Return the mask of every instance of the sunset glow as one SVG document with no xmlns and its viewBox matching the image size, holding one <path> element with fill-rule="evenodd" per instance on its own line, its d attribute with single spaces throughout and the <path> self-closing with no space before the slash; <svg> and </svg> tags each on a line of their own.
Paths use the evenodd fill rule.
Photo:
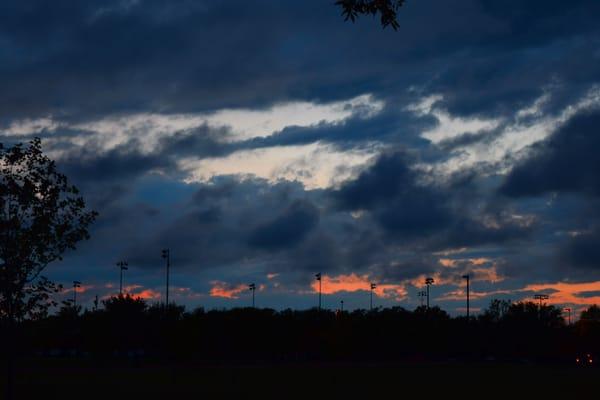
<svg viewBox="0 0 600 400">
<path fill-rule="evenodd" d="M 526 286 L 522 291 L 543 292 L 549 295 L 549 299 L 545 303 L 552 304 L 570 304 L 583 305 L 600 304 L 600 281 L 592 281 L 594 282 L 572 283 L 562 282 L 546 284 L 531 284 Z M 591 295 L 586 295 L 587 292 Z"/>
<path fill-rule="evenodd" d="M 322 276 L 322 294 L 333 294 L 341 292 L 346 292 L 369 291 L 371 281 L 367 275 L 360 276 L 353 273 L 348 275 L 340 275 L 332 277 L 325 275 Z M 384 298 L 389 298 L 397 300 L 402 300 L 408 295 L 404 285 L 394 284 L 384 284 L 378 283 L 373 292 L 377 296 Z M 319 292 L 319 283 L 314 281 L 311 285 L 314 292 Z"/>
<path fill-rule="evenodd" d="M 211 284 L 212 286 L 209 293 L 211 297 L 220 297 L 230 299 L 235 299 L 239 298 L 239 294 L 248 290 L 248 286 L 244 284 L 233 285 L 225 282 L 219 281 L 212 281 Z"/>
</svg>

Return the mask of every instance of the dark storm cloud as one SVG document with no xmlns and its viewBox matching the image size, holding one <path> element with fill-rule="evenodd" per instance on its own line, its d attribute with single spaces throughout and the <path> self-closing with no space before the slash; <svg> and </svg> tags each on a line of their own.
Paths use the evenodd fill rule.
<svg viewBox="0 0 600 400">
<path fill-rule="evenodd" d="M 258 259 L 263 255 L 278 251 L 284 248 L 288 250 L 302 243 L 304 239 L 319 223 L 319 212 L 303 192 L 301 185 L 294 183 L 281 183 L 273 185 L 261 179 L 240 181 L 232 176 L 212 180 L 209 184 L 199 184 L 195 193 L 183 199 L 178 211 L 166 210 L 172 216 L 159 229 L 128 250 L 130 258 L 150 267 L 157 264 L 147 257 L 145 249 L 151 247 L 169 246 L 177 249 L 175 256 L 179 264 L 186 267 L 203 269 L 224 267 L 228 265 L 238 265 L 246 260 Z"/>
<path fill-rule="evenodd" d="M 320 141 L 334 144 L 342 149 L 357 147 L 364 148 L 366 143 L 372 142 L 395 143 L 401 143 L 407 146 L 424 146 L 427 142 L 418 135 L 426 128 L 435 126 L 435 121 L 430 117 L 417 117 L 413 113 L 399 108 L 397 104 L 406 104 L 416 100 L 414 95 L 402 95 L 390 100 L 378 114 L 368 116 L 355 115 L 337 124 L 323 123 L 305 127 L 291 126 L 265 137 L 253 138 L 238 144 L 240 148 L 259 148 L 264 147 L 308 144 Z"/>
<path fill-rule="evenodd" d="M 484 209 L 482 213 L 472 213 L 461 204 L 466 198 L 472 205 L 483 200 L 471 197 L 473 193 L 468 186 L 472 183 L 469 179 L 457 181 L 454 185 L 445 186 L 422 183 L 428 175 L 417 172 L 412 166 L 415 161 L 401 151 L 382 155 L 372 166 L 361 173 L 357 178 L 342 185 L 340 189 L 332 192 L 332 196 L 338 207 L 343 210 L 368 211 L 387 234 L 400 239 L 419 240 L 420 246 L 439 248 L 457 247 L 490 243 L 500 243 L 525 237 L 532 229 L 520 225 L 501 212 Z"/>
<path fill-rule="evenodd" d="M 261 225 L 254 229 L 249 238 L 249 244 L 261 248 L 274 249 L 286 247 L 291 247 L 302 241 L 310 231 L 314 229 L 319 220 L 319 212 L 313 204 L 306 202 L 296 201 L 280 215 L 265 224 Z"/>
<path fill-rule="evenodd" d="M 576 89 L 598 78 L 597 55 L 599 4 L 594 0 L 570 2 L 509 0 L 499 5 L 487 0 L 470 0 L 456 4 L 441 0 L 413 2 L 402 8 L 400 32 L 383 31 L 376 22 L 367 18 L 355 24 L 344 23 L 334 4 L 317 0 L 281 2 L 273 0 L 215 2 L 205 1 L 97 1 L 75 2 L 63 0 L 51 2 L 10 0 L 3 2 L 0 14 L 0 52 L 4 61 L 0 67 L 2 91 L 0 101 L 3 119 L 52 114 L 56 117 L 78 119 L 115 112 L 140 111 L 179 112 L 217 109 L 223 107 L 269 105 L 276 101 L 292 99 L 321 100 L 347 98 L 359 93 L 374 92 L 388 97 L 415 84 L 445 95 L 448 104 L 453 110 L 467 113 L 510 109 L 538 95 L 540 87 L 556 77 Z"/>
<path fill-rule="evenodd" d="M 560 254 L 562 262 L 568 263 L 568 265 L 589 270 L 594 270 L 598 271 L 600 268 L 600 246 L 598 245 L 600 242 L 600 230 L 597 226 L 595 231 L 581 234 L 569 240 L 562 248 Z"/>
<path fill-rule="evenodd" d="M 556 256 L 557 271 L 563 276 L 567 275 L 590 278 L 597 275 L 597 268 L 600 262 L 600 255 L 597 244 L 600 237 L 600 215 L 597 210 L 600 191 L 600 162 L 595 150 L 600 146 L 599 128 L 600 124 L 600 111 L 595 109 L 580 112 L 544 141 L 532 146 L 528 157 L 515 167 L 507 177 L 500 188 L 500 194 L 515 198 L 554 197 L 552 213 L 546 212 L 546 218 L 553 223 L 555 228 L 567 233 L 553 239 L 551 249 L 557 249 L 551 253 Z M 583 276 L 579 270 L 587 271 Z"/>
<path fill-rule="evenodd" d="M 170 136 L 160 138 L 155 150 L 149 151 L 142 151 L 144 138 L 131 138 L 111 149 L 104 149 L 103 145 L 92 140 L 82 146 L 76 146 L 69 143 L 69 136 L 76 136 L 83 137 L 93 134 L 89 131 L 75 130 L 65 130 L 61 129 L 54 133 L 38 134 L 34 135 L 50 140 L 44 143 L 46 150 L 63 152 L 58 161 L 59 168 L 78 184 L 85 188 L 106 185 L 122 185 L 129 184 L 153 171 L 159 171 L 174 178 L 182 176 L 176 163 L 180 158 L 193 156 L 198 159 L 225 156 L 241 148 L 238 144 L 222 142 L 222 138 L 231 134 L 229 128 L 212 128 L 204 125 L 196 128 L 176 132 Z M 25 141 L 22 137 L 20 142 Z"/>
<path fill-rule="evenodd" d="M 172 165 L 168 159 L 159 157 L 152 155 L 145 155 L 132 151 L 127 151 L 123 148 L 119 148 L 102 154 L 92 150 L 89 152 L 85 150 L 69 156 L 60 161 L 60 168 L 76 182 L 99 184 L 104 181 L 110 181 L 114 182 L 125 181 L 129 181 L 142 175 L 155 168 L 165 168 Z"/>
<path fill-rule="evenodd" d="M 110 151 L 93 141 L 94 132 L 74 129 L 43 129 L 32 134 L 46 138 L 50 150 L 65 153 L 58 165 L 82 190 L 89 204 L 101 213 L 89 240 L 71 258 L 65 280 L 91 269 L 100 277 L 114 277 L 114 260 L 127 258 L 132 268 L 150 276 L 163 268 L 159 249 L 170 246 L 175 267 L 186 283 L 194 278 L 238 281 L 280 272 L 279 281 L 305 290 L 316 272 L 331 274 L 367 274 L 382 282 L 393 283 L 440 271 L 438 251 L 469 246 L 468 255 L 504 258 L 498 270 L 523 282 L 590 277 L 599 258 L 593 244 L 598 238 L 598 217 L 560 198 L 551 207 L 546 205 L 548 192 L 599 195 L 597 148 L 598 113 L 581 114 L 532 151 L 531 157 L 509 174 L 498 197 L 495 166 L 477 166 L 450 178 L 448 183 L 414 168 L 416 163 L 443 160 L 460 147 L 475 143 L 491 145 L 504 125 L 490 132 L 469 133 L 434 146 L 418 135 L 437 123 L 432 116 L 419 116 L 405 107 L 431 94 L 442 94 L 439 107 L 454 115 L 481 115 L 514 123 L 515 113 L 545 93 L 552 93 L 540 112 L 554 115 L 579 99 L 600 79 L 600 1 L 496 0 L 425 0 L 409 2 L 400 10 L 400 31 L 382 30 L 377 21 L 362 17 L 356 24 L 344 23 L 332 1 L 237 0 L 224 2 L 179 0 L 33 1 L 4 0 L 0 5 L 0 129 L 5 130 L 14 119 L 48 117 L 69 125 L 136 113 L 208 113 L 224 108 L 268 109 L 278 102 L 302 100 L 319 103 L 370 93 L 386 107 L 374 117 L 358 112 L 340 124 L 321 123 L 308 127 L 289 126 L 269 136 L 231 142 L 232 129 L 203 126 L 162 136 L 154 150 L 143 152 L 144 135 L 137 132 Z M 330 143 L 339 151 L 377 146 L 406 152 L 387 152 L 338 189 L 306 190 L 301 184 L 222 175 L 204 183 L 183 184 L 178 162 L 183 158 L 224 157 L 236 151 L 315 143 Z M 80 148 L 73 139 L 91 136 L 90 144 Z M 553 266 L 554 249 L 567 267 Z M 11 144 L 16 139 L 8 132 L 0 141 Z M 519 215 L 535 216 L 525 224 Z M 271 132 L 251 132 L 259 137 Z M 576 275 L 569 267 L 580 266 Z"/>
<path fill-rule="evenodd" d="M 600 194 L 600 159 L 597 154 L 597 150 L 600 146 L 600 111 L 596 110 L 580 113 L 574 117 L 555 133 L 546 140 L 533 146 L 531 156 L 512 170 L 501 188 L 501 193 L 514 197 L 525 196 L 534 196 L 552 192 L 566 192 L 585 193 L 595 195 Z"/>
</svg>

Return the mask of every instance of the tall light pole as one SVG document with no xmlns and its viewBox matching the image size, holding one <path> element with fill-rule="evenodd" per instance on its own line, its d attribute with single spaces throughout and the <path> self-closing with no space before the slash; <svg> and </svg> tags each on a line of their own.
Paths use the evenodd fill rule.
<svg viewBox="0 0 600 400">
<path fill-rule="evenodd" d="M 81 282 L 79 281 L 73 281 L 73 303 L 75 310 L 77 306 L 77 289 L 81 286 Z"/>
<path fill-rule="evenodd" d="M 425 291 L 419 291 L 417 294 L 417 295 L 420 299 L 420 304 L 422 308 L 424 300 L 424 299 L 427 295 L 427 292 Z"/>
<path fill-rule="evenodd" d="M 124 261 L 120 261 L 115 264 L 119 267 L 120 271 L 120 283 L 119 296 L 122 296 L 123 282 L 123 272 L 124 270 L 128 270 L 128 263 Z"/>
<path fill-rule="evenodd" d="M 466 274 L 461 277 L 466 280 L 466 286 L 467 314 L 467 321 L 469 321 L 470 315 L 470 275 L 468 274 Z"/>
<path fill-rule="evenodd" d="M 541 314 L 543 303 L 542 305 L 543 300 L 547 300 L 549 297 L 548 295 L 544 294 L 535 294 L 534 297 L 534 299 L 539 300 L 539 319 L 541 320 Z"/>
<path fill-rule="evenodd" d="M 255 283 L 252 283 L 248 285 L 249 287 L 249 289 L 252 293 L 252 308 L 255 308 L 255 293 L 256 287 Z"/>
<path fill-rule="evenodd" d="M 430 285 L 434 283 L 434 279 L 430 277 L 428 277 L 425 279 L 425 283 L 427 288 L 427 308 L 429 311 L 430 305 Z"/>
<path fill-rule="evenodd" d="M 321 273 L 317 273 L 315 276 L 316 279 L 319 283 L 319 291 L 318 306 L 318 310 L 321 310 L 321 306 L 322 288 L 322 284 Z"/>
<path fill-rule="evenodd" d="M 344 300 L 342 300 L 340 301 L 341 309 L 341 313 L 345 312 L 344 311 Z"/>
<path fill-rule="evenodd" d="M 162 258 L 166 259 L 166 295 L 165 297 L 166 301 L 165 306 L 168 307 L 169 303 L 169 285 L 170 265 L 170 249 L 163 249 L 162 252 Z"/>
<path fill-rule="evenodd" d="M 372 312 L 373 306 L 373 293 L 374 289 L 378 286 L 374 283 L 370 283 L 370 309 Z"/>
<path fill-rule="evenodd" d="M 568 307 L 564 308 L 563 310 L 568 312 L 568 325 L 571 325 L 571 314 L 572 308 Z"/>
</svg>

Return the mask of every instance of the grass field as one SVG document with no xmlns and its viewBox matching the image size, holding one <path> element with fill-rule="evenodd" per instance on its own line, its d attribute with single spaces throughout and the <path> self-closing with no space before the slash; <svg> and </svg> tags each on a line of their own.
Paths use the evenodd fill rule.
<svg viewBox="0 0 600 400">
<path fill-rule="evenodd" d="M 294 398 L 356 396 L 399 398 L 410 396 L 427 399 L 433 396 L 480 398 L 500 396 L 521 398 L 524 393 L 570 397 L 580 394 L 593 397 L 599 386 L 600 369 L 557 366 L 490 364 L 427 364 L 405 365 L 338 365 L 328 364 L 260 366 L 174 365 L 146 365 L 142 366 L 115 364 L 96 365 L 72 360 L 28 360 L 19 367 L 15 399 L 61 399 L 65 398 L 86 399 L 140 399 L 155 398 L 174 399 L 242 397 L 263 397 Z"/>
</svg>

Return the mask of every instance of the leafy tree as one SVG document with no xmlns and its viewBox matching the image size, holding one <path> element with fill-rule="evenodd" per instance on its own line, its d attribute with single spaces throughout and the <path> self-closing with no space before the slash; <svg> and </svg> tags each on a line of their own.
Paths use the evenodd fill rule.
<svg viewBox="0 0 600 400">
<path fill-rule="evenodd" d="M 395 31 L 400 27 L 397 18 L 397 12 L 404 4 L 406 0 L 339 0 L 335 3 L 342 8 L 342 14 L 345 18 L 345 20 L 350 20 L 353 22 L 357 19 L 359 15 L 380 15 L 380 20 L 383 27 L 391 26 Z"/>
<path fill-rule="evenodd" d="M 19 144 L 7 148 L 0 143 L 0 317 L 6 326 L 9 337 L 6 343 L 9 352 L 8 359 L 11 360 L 14 344 L 12 339 L 15 323 L 26 318 L 36 318 L 44 316 L 49 306 L 54 305 L 50 296 L 61 288 L 40 275 L 51 261 L 60 260 L 64 252 L 75 247 L 76 243 L 89 237 L 87 228 L 96 218 L 96 212 L 86 210 L 85 203 L 77 188 L 69 184 L 66 176 L 58 172 L 55 163 L 43 154 L 40 139 L 36 138 L 26 146 Z M 11 397 L 11 370 L 9 366 L 9 381 L 7 387 L 7 398 Z"/>
<path fill-rule="evenodd" d="M 509 300 L 491 299 L 489 307 L 482 313 L 481 319 L 492 322 L 496 323 L 503 319 L 509 310 L 511 306 L 511 301 Z"/>
<path fill-rule="evenodd" d="M 552 305 L 544 305 L 540 308 L 535 302 L 525 301 L 527 302 L 519 302 L 511 304 L 503 319 L 515 323 L 519 323 L 525 326 L 529 324 L 535 324 L 536 322 L 549 327 L 559 327 L 564 325 L 564 320 L 561 309 Z"/>
<path fill-rule="evenodd" d="M 581 312 L 580 319 L 584 321 L 591 321 L 600 322 L 600 307 L 596 305 L 593 305 Z"/>
<path fill-rule="evenodd" d="M 438 306 L 433 306 L 429 308 L 425 306 L 418 306 L 413 312 L 418 316 L 425 316 L 432 320 L 439 320 L 441 321 L 450 319 L 449 314 Z"/>
<path fill-rule="evenodd" d="M 134 297 L 128 294 L 124 295 L 120 294 L 103 301 L 105 312 L 110 316 L 123 319 L 129 319 L 135 316 L 143 316 L 148 307 L 146 301 L 140 297 Z"/>
<path fill-rule="evenodd" d="M 11 147 L 5 147 L 0 143 L 0 314 L 4 320 L 13 321 L 44 312 L 49 304 L 50 294 L 61 288 L 39 275 L 51 261 L 61 260 L 63 252 L 69 249 L 74 249 L 76 243 L 89 237 L 87 228 L 94 220 L 97 214 L 86 210 L 84 201 L 76 187 L 69 184 L 66 176 L 57 171 L 55 163 L 42 153 L 40 139 L 35 138 L 25 148 L 21 143 Z"/>
</svg>

